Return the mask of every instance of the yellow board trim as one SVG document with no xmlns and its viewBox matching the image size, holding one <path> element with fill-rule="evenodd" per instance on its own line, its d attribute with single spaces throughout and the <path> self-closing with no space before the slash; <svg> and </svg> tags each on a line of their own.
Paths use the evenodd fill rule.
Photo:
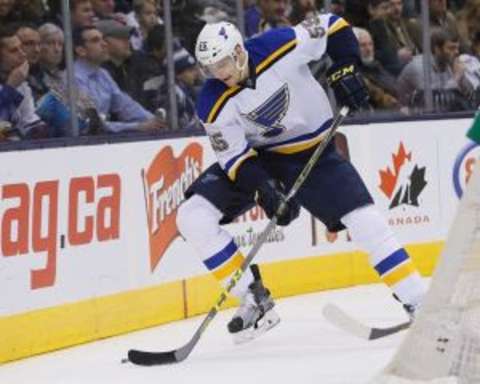
<svg viewBox="0 0 480 384">
<path fill-rule="evenodd" d="M 18 359 L 153 326 L 201 314 L 208 311 L 222 291 L 218 283 L 211 273 L 184 280 L 143 289 L 116 294 L 0 318 L 0 363 Z M 359 252 L 347 252 L 331 255 L 309 257 L 268 263 L 260 265 L 263 279 L 276 298 L 330 289 L 343 288 L 361 284 L 376 283 L 381 281 L 374 269 L 369 265 L 367 255 Z M 423 275 L 431 275 L 444 243 L 440 242 L 410 245 L 407 249 L 414 263 Z M 237 301 L 230 297 L 222 307 L 226 308 L 236 305 Z"/>
<path fill-rule="evenodd" d="M 385 284 L 391 287 L 408 277 L 416 272 L 416 268 L 411 261 L 409 261 L 396 268 L 391 272 L 381 277 Z"/>
<path fill-rule="evenodd" d="M 327 35 L 329 36 L 332 35 L 342 29 L 349 26 L 350 24 L 345 20 L 341 18 L 342 19 L 339 19 L 333 24 L 329 27 Z"/>
<path fill-rule="evenodd" d="M 287 51 L 293 47 L 297 44 L 297 40 L 294 39 L 279 48 L 271 54 L 258 65 L 255 70 L 257 75 L 265 68 L 269 65 L 275 60 L 282 56 Z M 212 109 L 208 115 L 207 123 L 212 123 L 218 111 L 230 96 L 234 93 L 240 90 L 240 86 L 235 86 L 226 90 L 219 98 L 215 103 Z"/>
<path fill-rule="evenodd" d="M 217 280 L 221 281 L 235 272 L 241 265 L 245 259 L 244 258 L 241 252 L 237 251 L 237 253 L 223 265 L 219 268 L 213 271 L 213 274 Z"/>
</svg>

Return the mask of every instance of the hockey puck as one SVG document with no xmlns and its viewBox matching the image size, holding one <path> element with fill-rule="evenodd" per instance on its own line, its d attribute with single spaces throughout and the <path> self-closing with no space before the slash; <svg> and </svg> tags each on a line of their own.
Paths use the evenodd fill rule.
<svg viewBox="0 0 480 384">
<path fill-rule="evenodd" d="M 122 358 L 121 363 L 121 364 L 125 364 L 129 362 L 129 359 L 127 358 Z"/>
</svg>

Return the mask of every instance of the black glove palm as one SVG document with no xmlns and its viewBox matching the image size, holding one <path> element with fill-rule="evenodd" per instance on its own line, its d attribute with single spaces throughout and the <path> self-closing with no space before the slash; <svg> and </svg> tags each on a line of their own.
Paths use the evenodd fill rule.
<svg viewBox="0 0 480 384">
<path fill-rule="evenodd" d="M 327 76 L 328 83 L 333 90 L 337 101 L 342 106 L 348 106 L 352 112 L 368 106 L 369 94 L 361 74 L 358 71 L 355 64 L 351 63 L 340 66 L 334 66 L 328 71 Z"/>
<path fill-rule="evenodd" d="M 298 217 L 300 209 L 300 205 L 293 198 L 283 205 L 283 209 L 279 210 L 280 206 L 286 201 L 286 195 L 282 184 L 277 181 L 272 179 L 268 179 L 259 186 L 257 191 L 256 198 L 257 203 L 263 208 L 268 218 L 271 218 L 276 215 L 278 225 L 285 226 Z"/>
</svg>

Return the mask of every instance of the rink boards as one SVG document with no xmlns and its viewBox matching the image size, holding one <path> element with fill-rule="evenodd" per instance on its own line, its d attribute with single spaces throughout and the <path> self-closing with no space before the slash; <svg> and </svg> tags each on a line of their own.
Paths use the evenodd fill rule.
<svg viewBox="0 0 480 384">
<path fill-rule="evenodd" d="M 196 315 L 209 309 L 219 291 L 213 278 L 209 276 L 191 248 L 179 237 L 175 222 L 176 210 L 183 199 L 183 193 L 202 170 L 215 161 L 207 137 L 1 153 L 0 248 L 0 362 L 7 361 Z M 344 154 L 356 164 L 376 202 L 403 243 L 407 245 L 417 265 L 426 276 L 431 273 L 452 219 L 456 205 L 474 164 L 478 149 L 464 137 L 471 120 L 462 119 L 349 126 L 342 128 L 338 143 Z M 277 228 L 254 260 L 260 263 L 266 283 L 277 297 L 375 282 L 379 279 L 368 264 L 366 255 L 359 251 L 343 231 L 334 242 L 327 241 L 324 227 L 304 210 L 299 218 L 287 228 Z M 245 253 L 269 221 L 256 207 L 227 227 Z"/>
</svg>

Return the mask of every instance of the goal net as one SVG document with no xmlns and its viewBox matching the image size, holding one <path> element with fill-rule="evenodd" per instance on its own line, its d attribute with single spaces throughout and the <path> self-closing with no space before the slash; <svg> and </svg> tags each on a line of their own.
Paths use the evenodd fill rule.
<svg viewBox="0 0 480 384">
<path fill-rule="evenodd" d="M 407 384 L 420 383 L 443 384 L 480 384 L 480 167 L 477 165 L 460 202 L 438 265 L 433 275 L 430 288 L 422 304 L 417 317 L 391 362 L 382 373 L 373 380 L 370 384 Z"/>
</svg>

